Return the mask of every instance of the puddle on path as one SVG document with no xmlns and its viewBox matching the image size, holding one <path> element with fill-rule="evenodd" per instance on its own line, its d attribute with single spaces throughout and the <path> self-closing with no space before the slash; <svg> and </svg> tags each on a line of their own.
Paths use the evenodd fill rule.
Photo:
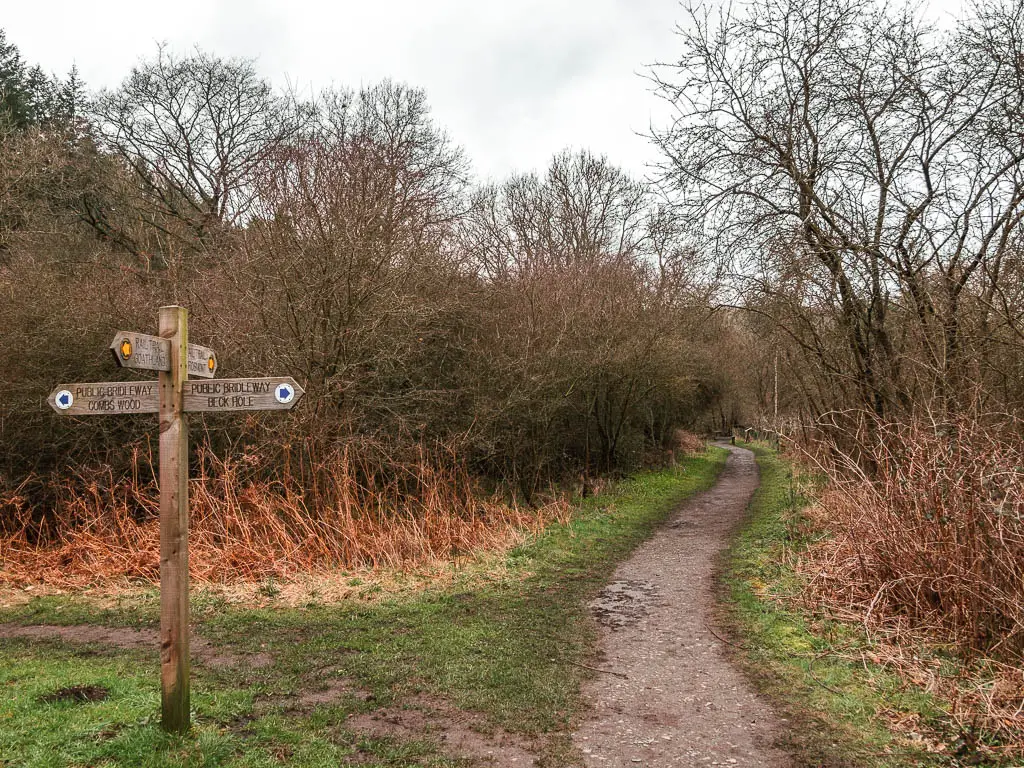
<svg viewBox="0 0 1024 768">
<path fill-rule="evenodd" d="M 616 629 L 634 624 L 649 613 L 651 604 L 658 591 L 652 582 L 641 580 L 622 580 L 611 583 L 605 587 L 597 598 L 589 604 L 599 623 L 612 629 Z"/>
</svg>

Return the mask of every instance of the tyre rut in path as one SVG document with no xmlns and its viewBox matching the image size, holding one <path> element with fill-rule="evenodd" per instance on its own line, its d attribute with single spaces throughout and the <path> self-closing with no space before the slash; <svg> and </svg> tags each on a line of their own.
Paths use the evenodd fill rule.
<svg viewBox="0 0 1024 768">
<path fill-rule="evenodd" d="M 711 631 L 715 601 L 713 572 L 717 555 L 726 545 L 758 485 L 758 473 L 752 452 L 723 444 L 731 453 L 716 486 L 678 507 L 663 527 L 616 570 L 612 582 L 590 606 L 601 625 L 601 667 L 612 674 L 599 674 L 584 686 L 584 695 L 591 707 L 589 716 L 574 736 L 574 744 L 583 754 L 586 766 L 667 768 L 677 766 L 791 766 L 787 754 L 773 745 L 786 727 L 727 658 L 724 645 Z"/>
</svg>

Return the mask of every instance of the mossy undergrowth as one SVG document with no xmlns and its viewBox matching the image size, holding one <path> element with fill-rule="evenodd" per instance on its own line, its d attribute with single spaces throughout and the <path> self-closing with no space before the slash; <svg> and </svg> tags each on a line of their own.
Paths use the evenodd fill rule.
<svg viewBox="0 0 1024 768">
<path fill-rule="evenodd" d="M 721 564 L 720 582 L 723 593 L 723 618 L 741 649 L 735 655 L 759 685 L 785 712 L 790 722 L 787 745 L 801 765 L 881 768 L 982 764 L 978 757 L 960 755 L 955 732 L 941 702 L 885 665 L 873 662 L 872 640 L 860 625 L 835 619 L 824 607 L 809 606 L 799 598 L 804 584 L 793 564 L 815 535 L 801 511 L 810 503 L 814 482 L 795 482 L 792 466 L 771 449 L 753 444 L 760 469 L 761 485 L 751 503 L 750 515 Z"/>
</svg>

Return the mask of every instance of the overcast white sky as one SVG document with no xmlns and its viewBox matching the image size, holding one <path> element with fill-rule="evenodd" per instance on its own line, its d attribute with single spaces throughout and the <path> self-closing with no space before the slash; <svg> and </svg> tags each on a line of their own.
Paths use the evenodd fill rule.
<svg viewBox="0 0 1024 768">
<path fill-rule="evenodd" d="M 76 63 L 89 88 L 116 86 L 140 57 L 152 55 L 159 40 L 181 53 L 196 45 L 219 55 L 257 58 L 260 71 L 280 85 L 289 81 L 308 91 L 331 85 L 358 86 L 389 77 L 426 89 L 436 120 L 466 151 L 482 177 L 543 168 L 554 153 L 565 147 L 584 147 L 608 155 L 613 162 L 640 176 L 655 154 L 645 139 L 636 135 L 665 113 L 640 75 L 649 63 L 672 58 L 677 49 L 673 28 L 681 16 L 676 0 L 353 0 L 178 0 L 172 4 L 130 0 L 36 0 L 4 0 L 0 24 L 28 62 L 62 75 Z M 928 0 L 927 5 L 938 21 L 957 11 L 962 0 Z"/>
</svg>

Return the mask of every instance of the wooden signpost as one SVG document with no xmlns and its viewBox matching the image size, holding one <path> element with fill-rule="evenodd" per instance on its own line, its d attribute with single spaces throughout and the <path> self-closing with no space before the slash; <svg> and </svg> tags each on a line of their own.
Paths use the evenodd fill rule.
<svg viewBox="0 0 1024 768">
<path fill-rule="evenodd" d="M 110 348 L 119 367 L 158 371 L 158 381 L 59 384 L 47 400 L 56 413 L 67 416 L 159 413 L 160 552 L 162 725 L 168 731 L 183 733 L 190 728 L 190 694 L 188 546 L 188 444 L 186 413 L 193 412 L 288 410 L 294 407 L 305 392 L 291 377 L 214 379 L 218 364 L 214 350 L 188 343 L 187 309 L 171 305 L 159 309 L 158 336 L 118 331 Z M 188 381 L 191 374 L 208 381 Z"/>
<path fill-rule="evenodd" d="M 200 382 L 184 380 L 182 389 L 184 412 L 246 411 L 251 410 L 289 410 L 305 392 L 291 377 L 267 377 L 260 378 L 226 379 Z M 88 415 L 158 413 L 160 409 L 159 382 L 95 382 L 90 383 L 61 384 L 50 394 L 49 403 L 61 415 Z"/>
</svg>

